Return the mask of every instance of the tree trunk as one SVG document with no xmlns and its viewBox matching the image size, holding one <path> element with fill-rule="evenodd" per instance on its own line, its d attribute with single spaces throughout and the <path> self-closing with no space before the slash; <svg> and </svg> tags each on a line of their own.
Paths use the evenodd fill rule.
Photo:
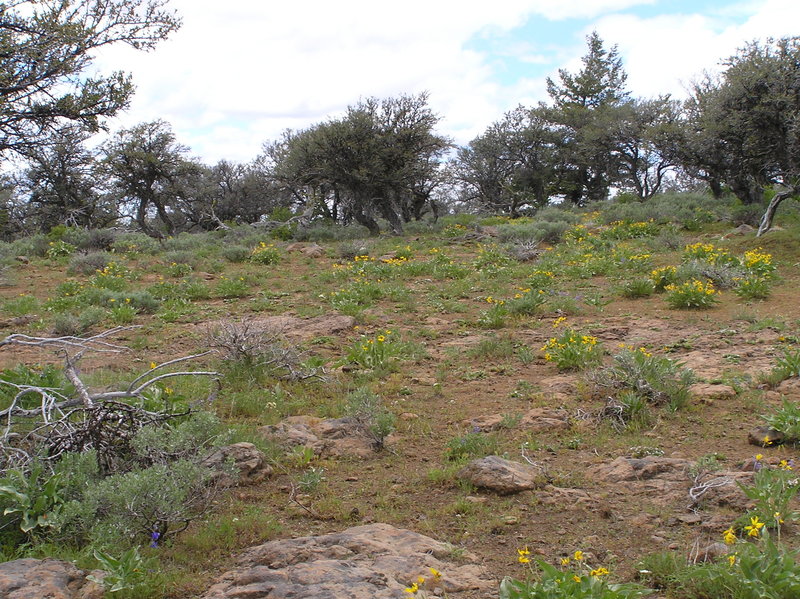
<svg viewBox="0 0 800 599">
<path fill-rule="evenodd" d="M 777 193 L 772 199 L 763 216 L 756 236 L 759 237 L 770 230 L 772 226 L 772 222 L 776 211 L 781 202 L 786 199 L 797 195 L 800 190 L 796 187 L 792 187 L 788 189 Z"/>
</svg>

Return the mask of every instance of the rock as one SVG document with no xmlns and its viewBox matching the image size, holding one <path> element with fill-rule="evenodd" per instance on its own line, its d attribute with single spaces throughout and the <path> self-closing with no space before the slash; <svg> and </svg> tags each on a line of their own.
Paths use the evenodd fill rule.
<svg viewBox="0 0 800 599">
<path fill-rule="evenodd" d="M 492 490 L 501 494 L 511 494 L 540 487 L 542 484 L 540 471 L 532 466 L 504 459 L 498 456 L 488 456 L 470 462 L 457 473 L 458 478 L 465 480 L 478 487 Z"/>
<path fill-rule="evenodd" d="M 696 503 L 706 506 L 722 507 L 729 508 L 737 512 L 745 513 L 752 507 L 753 503 L 741 489 L 737 483 L 748 485 L 753 483 L 753 472 L 729 471 L 712 472 L 698 482 L 716 482 L 716 486 L 711 486 L 701 495 L 697 497 Z"/>
<path fill-rule="evenodd" d="M 784 433 L 766 426 L 760 426 L 751 430 L 748 435 L 748 440 L 750 444 L 760 447 L 765 447 L 782 444 L 785 439 Z"/>
<path fill-rule="evenodd" d="M 311 449 L 314 453 L 323 457 L 338 457 L 345 456 L 366 458 L 374 454 L 376 447 L 375 439 L 366 431 L 363 425 L 353 418 L 323 419 L 301 416 L 299 417 L 290 417 L 275 425 L 265 426 L 258 429 L 261 434 L 288 447 L 301 446 Z M 388 445 L 393 440 L 390 435 L 383 442 Z"/>
<path fill-rule="evenodd" d="M 729 232 L 723 236 L 723 239 L 727 239 L 732 237 L 750 234 L 755 231 L 755 228 L 745 223 L 743 223 Z"/>
<path fill-rule="evenodd" d="M 201 599 L 270 599 L 274 598 L 315 599 L 322 597 L 346 597 L 350 599 L 395 599 L 407 596 L 403 591 L 420 576 L 426 577 L 423 591 L 444 592 L 455 599 L 463 595 L 475 596 L 478 591 L 483 596 L 495 586 L 495 581 L 476 564 L 477 558 L 470 554 L 464 555 L 467 565 L 458 565 L 449 561 L 452 555 L 452 546 L 414 532 L 379 523 L 351 528 L 337 533 L 274 541 L 249 549 L 239 559 L 236 569 L 226 573 L 203 595 Z M 430 567 L 442 573 L 441 581 L 433 581 Z"/>
<path fill-rule="evenodd" d="M 709 562 L 716 561 L 725 557 L 732 551 L 732 548 L 720 542 L 716 542 L 710 544 L 699 550 L 696 556 L 692 556 L 694 562 Z"/>
<path fill-rule="evenodd" d="M 310 245 L 302 248 L 298 251 L 307 257 L 314 258 L 320 258 L 325 256 L 325 251 L 323 247 L 315 243 Z"/>
<path fill-rule="evenodd" d="M 534 408 L 522 415 L 514 427 L 528 431 L 537 432 L 564 430 L 569 428 L 568 414 L 563 410 L 543 408 Z M 488 432 L 508 426 L 509 420 L 507 415 L 499 414 L 480 417 L 465 421 L 464 424 L 477 432 Z"/>
<path fill-rule="evenodd" d="M 598 507 L 598 501 L 587 492 L 581 489 L 555 487 L 551 485 L 547 485 L 537 496 L 540 502 L 546 505 L 552 505 L 561 506 L 567 509 L 572 509 L 580 507 L 590 509 L 594 509 Z"/>
<path fill-rule="evenodd" d="M 69 562 L 50 559 L 41 560 L 29 558 L 0 563 L 0 598 L 9 599 L 104 599 L 104 589 L 99 585 L 86 579 L 88 573 L 77 568 Z"/>
<path fill-rule="evenodd" d="M 609 464 L 603 464 L 589 470 L 589 474 L 597 479 L 613 483 L 628 481 L 637 481 L 657 478 L 673 480 L 687 480 L 687 472 L 692 462 L 684 459 L 660 457 L 656 456 L 648 456 L 643 458 L 637 458 L 619 457 Z"/>
<path fill-rule="evenodd" d="M 216 472 L 216 481 L 225 486 L 243 485 L 259 483 L 272 474 L 272 469 L 266 462 L 266 456 L 251 443 L 241 442 L 219 448 L 202 462 Z M 231 463 L 238 472 L 238 476 L 232 476 L 230 471 L 226 466 Z"/>
<path fill-rule="evenodd" d="M 736 396 L 736 392 L 732 386 L 721 384 L 696 383 L 690 387 L 689 391 L 692 396 L 700 400 L 709 400 L 722 399 L 720 400 L 730 399 Z"/>
<path fill-rule="evenodd" d="M 16 261 L 21 263 L 24 264 L 29 264 L 30 261 L 28 257 L 23 255 L 19 255 L 15 257 Z"/>
<path fill-rule="evenodd" d="M 404 412 L 399 415 L 399 419 L 406 421 L 415 420 L 419 418 L 419 415 L 415 413 L 409 412 Z"/>
<path fill-rule="evenodd" d="M 289 316 L 272 316 L 259 319 L 255 322 L 267 329 L 283 334 L 287 337 L 299 340 L 305 340 L 317 337 L 337 334 L 351 331 L 355 325 L 354 317 L 337 314 L 329 314 L 306 319 Z"/>
</svg>

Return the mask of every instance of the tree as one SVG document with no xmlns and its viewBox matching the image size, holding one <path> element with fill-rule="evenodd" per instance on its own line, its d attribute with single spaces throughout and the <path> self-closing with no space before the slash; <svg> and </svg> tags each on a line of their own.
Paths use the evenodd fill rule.
<svg viewBox="0 0 800 599">
<path fill-rule="evenodd" d="M 264 147 L 275 181 L 302 203 L 308 209 L 344 223 L 355 221 L 368 228 L 372 235 L 380 233 L 377 217 L 386 218 L 393 232 L 401 233 L 403 222 L 422 215 L 438 180 L 439 159 L 448 146 L 448 141 L 432 132 L 438 119 L 427 105 L 427 94 L 381 100 L 370 98 L 350 107 L 343 118 L 330 120 L 297 133 L 287 132 L 282 140 Z"/>
<path fill-rule="evenodd" d="M 86 76 L 87 71 L 97 50 L 108 45 L 123 43 L 138 49 L 149 50 L 179 27 L 180 22 L 173 13 L 164 9 L 167 0 L 11 0 L 0 3 L 0 155 L 10 150 L 24 155 L 46 142 L 52 130 L 69 121 L 90 131 L 97 131 L 102 125 L 102 119 L 113 115 L 128 105 L 134 89 L 130 77 L 120 71 L 104 77 Z"/>
<path fill-rule="evenodd" d="M 143 232 L 154 237 L 163 237 L 163 233 L 150 223 L 154 211 L 169 236 L 177 231 L 176 217 L 183 218 L 176 208 L 181 199 L 187 197 L 187 180 L 197 172 L 198 164 L 187 159 L 188 148 L 178 143 L 168 124 L 161 120 L 137 125 L 130 129 L 120 131 L 104 145 L 105 163 L 111 178 L 111 184 L 121 204 L 131 206 L 133 218 Z"/>
<path fill-rule="evenodd" d="M 624 189 L 630 189 L 641 199 L 645 200 L 656 194 L 661 188 L 667 174 L 671 172 L 678 163 L 677 146 L 681 138 L 681 128 L 679 122 L 679 104 L 666 97 L 649 100 L 636 100 L 626 103 L 618 109 L 617 131 L 619 166 L 619 185 Z"/>
<path fill-rule="evenodd" d="M 558 166 L 558 191 L 574 204 L 582 204 L 586 200 L 603 200 L 607 198 L 610 186 L 615 183 L 619 166 L 616 161 L 617 151 L 617 140 L 614 134 L 619 116 L 618 108 L 629 101 L 629 93 L 625 90 L 626 76 L 616 45 L 606 51 L 603 40 L 594 32 L 587 37 L 588 52 L 582 59 L 582 69 L 573 75 L 564 69 L 559 69 L 559 81 L 547 78 L 547 90 L 553 102 L 548 119 L 558 127 L 562 141 L 556 162 Z"/>
<path fill-rule="evenodd" d="M 547 203 L 554 178 L 553 155 L 559 141 L 557 135 L 542 108 L 531 109 L 520 106 L 505 115 L 502 120 L 491 125 L 485 133 L 475 139 L 466 147 L 459 150 L 457 162 L 457 175 L 463 186 L 462 191 L 465 201 L 474 202 L 494 212 L 503 212 L 515 217 L 527 207 L 543 206 Z"/>
<path fill-rule="evenodd" d="M 769 39 L 766 43 L 752 42 L 724 62 L 726 68 L 716 81 L 709 78 L 695 89 L 695 94 L 689 105 L 697 148 L 706 149 L 706 156 L 688 163 L 701 168 L 713 161 L 715 172 L 745 204 L 757 204 L 763 200 L 765 188 L 771 187 L 777 192 L 762 220 L 760 234 L 769 229 L 775 210 L 782 200 L 800 195 L 800 37 L 788 37 L 775 41 Z"/>
<path fill-rule="evenodd" d="M 83 227 L 105 227 L 116 218 L 116 211 L 103 196 L 99 188 L 99 173 L 95 154 L 85 147 L 86 133 L 73 127 L 65 127 L 52 133 L 49 145 L 28 148 L 28 166 L 20 178 L 20 186 L 27 194 L 27 218 L 36 229 L 46 232 L 58 224 Z"/>
</svg>

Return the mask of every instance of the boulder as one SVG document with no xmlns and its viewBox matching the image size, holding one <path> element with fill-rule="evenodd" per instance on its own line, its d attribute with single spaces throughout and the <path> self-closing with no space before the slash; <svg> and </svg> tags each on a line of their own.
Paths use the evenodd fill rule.
<svg viewBox="0 0 800 599">
<path fill-rule="evenodd" d="M 620 457 L 608 464 L 602 464 L 589 470 L 589 475 L 598 480 L 614 483 L 629 481 L 639 481 L 657 478 L 662 480 L 677 481 L 688 481 L 687 471 L 692 463 L 688 460 L 683 459 L 652 456 L 641 458 Z"/>
<path fill-rule="evenodd" d="M 225 574 L 203 595 L 201 599 L 275 599 L 279 598 L 312 599 L 323 597 L 346 597 L 350 599 L 397 599 L 410 596 L 403 591 L 422 576 L 426 579 L 421 588 L 432 596 L 443 592 L 455 599 L 480 592 L 484 595 L 497 584 L 477 563 L 477 558 L 469 553 L 464 556 L 467 565 L 459 565 L 450 561 L 453 555 L 451 546 L 420 534 L 386 524 L 379 523 L 351 528 L 337 533 L 273 541 L 247 550 L 238 560 L 237 568 Z M 431 567 L 441 574 L 441 578 L 433 577 Z"/>
<path fill-rule="evenodd" d="M 376 445 L 375 439 L 367 432 L 362 424 L 353 418 L 322 419 L 304 416 L 287 418 L 276 425 L 264 426 L 259 429 L 260 434 L 287 447 L 295 447 L 300 446 L 309 448 L 316 454 L 323 457 L 340 457 L 345 456 L 366 458 L 375 453 Z M 390 435 L 383 443 L 388 444 L 392 441 Z"/>
<path fill-rule="evenodd" d="M 748 435 L 748 440 L 750 444 L 760 447 L 765 447 L 782 444 L 785 439 L 785 435 L 779 431 L 766 426 L 759 426 L 751 430 Z"/>
<path fill-rule="evenodd" d="M 86 578 L 89 573 L 79 569 L 69 562 L 51 559 L 41 560 L 29 558 L 0 563 L 0 598 L 9 599 L 104 599 L 104 588 Z"/>
<path fill-rule="evenodd" d="M 532 432 L 539 432 L 564 430 L 569 428 L 568 414 L 563 410 L 544 408 L 533 408 L 521 416 L 519 420 L 513 427 Z M 506 425 L 508 416 L 501 414 L 473 418 L 463 423 L 476 432 L 488 432 L 502 428 Z"/>
<path fill-rule="evenodd" d="M 258 324 L 269 330 L 281 333 L 287 337 L 298 340 L 312 339 L 317 337 L 337 334 L 352 331 L 356 321 L 353 317 L 339 314 L 327 314 L 310 318 L 302 318 L 282 315 L 266 317 L 258 320 Z"/>
<path fill-rule="evenodd" d="M 458 472 L 457 477 L 469 482 L 477 487 L 491 490 L 501 494 L 511 494 L 540 487 L 543 483 L 540 470 L 532 466 L 504 459 L 498 456 L 490 456 L 473 460 Z"/>
<path fill-rule="evenodd" d="M 272 474 L 272 469 L 266 462 L 266 456 L 251 443 L 241 442 L 219 448 L 204 460 L 203 464 L 215 471 L 217 481 L 224 486 L 255 484 L 261 482 Z M 239 474 L 232 474 L 229 465 L 233 466 L 233 470 Z"/>
<path fill-rule="evenodd" d="M 734 388 L 728 385 L 720 384 L 696 383 L 689 388 L 689 391 L 692 396 L 702 401 L 731 399 L 736 396 L 736 392 Z"/>
</svg>

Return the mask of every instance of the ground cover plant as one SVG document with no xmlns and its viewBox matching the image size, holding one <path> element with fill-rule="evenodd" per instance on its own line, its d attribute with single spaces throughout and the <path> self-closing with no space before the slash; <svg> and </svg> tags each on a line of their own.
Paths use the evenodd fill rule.
<svg viewBox="0 0 800 599">
<path fill-rule="evenodd" d="M 270 539 L 328 532 L 370 522 L 389 522 L 451 543 L 454 560 L 467 551 L 496 579 L 495 593 L 507 597 L 648 597 L 743 597 L 727 589 L 766 586 L 754 569 L 763 567 L 785 582 L 786 598 L 794 592 L 797 500 L 794 464 L 800 419 L 796 395 L 800 310 L 793 292 L 800 280 L 798 230 L 789 209 L 782 230 L 760 238 L 734 233 L 727 208 L 706 198 L 700 223 L 674 197 L 656 199 L 652 213 L 633 202 L 566 210 L 551 206 L 526 219 L 444 215 L 435 223 L 421 222 L 409 236 L 363 237 L 365 231 L 297 230 L 297 239 L 315 239 L 323 251 L 312 258 L 258 228 L 241 227 L 156 241 L 142 235 L 117 232 L 100 253 L 82 253 L 85 242 L 65 232 L 65 246 L 28 240 L 29 263 L 11 262 L 0 295 L 2 337 L 88 337 L 121 326 L 112 342 L 131 348 L 123 355 L 86 352 L 75 372 L 93 394 L 118 391 L 145 374 L 142 383 L 183 369 L 217 373 L 214 377 L 178 376 L 155 380 L 114 408 L 170 415 L 135 431 L 119 453 L 67 452 L 56 460 L 46 451 L 7 464 L 0 481 L 0 549 L 3 559 L 54 554 L 106 572 L 109 596 L 196 597 L 247 547 Z M 0 345 L 0 413 L 14 405 L 28 411 L 42 410 L 41 388 L 70 401 L 79 396 L 62 354 L 53 345 Z M 367 442 L 367 452 L 344 458 L 277 444 L 263 432 L 292 418 L 355 422 Z M 234 440 L 252 442 L 266 455 L 274 474 L 267 481 L 230 490 L 219 488 L 200 458 Z M 492 454 L 535 469 L 536 489 L 506 496 L 478 487 L 458 474 L 470 461 Z M 652 469 L 654 480 L 630 476 L 615 482 L 596 472 L 621 458 Z M 730 552 L 702 564 L 687 560 L 695 547 L 720 542 L 728 526 L 737 539 Z M 407 580 L 408 595 L 432 596 L 440 583 L 447 591 L 448 571 Z M 754 448 L 747 434 L 761 424 L 782 433 L 783 441 Z M 716 483 L 748 504 L 715 502 Z M 683 469 L 663 480 L 658 470 L 678 461 Z M 14 431 L 33 443 L 34 426 Z M 692 306 L 698 283 L 706 306 Z M 199 355 L 189 363 L 161 366 L 188 355 Z M 667 298 L 688 283 L 680 301 Z M 530 241 L 532 252 L 519 252 L 519 244 Z"/>
</svg>

